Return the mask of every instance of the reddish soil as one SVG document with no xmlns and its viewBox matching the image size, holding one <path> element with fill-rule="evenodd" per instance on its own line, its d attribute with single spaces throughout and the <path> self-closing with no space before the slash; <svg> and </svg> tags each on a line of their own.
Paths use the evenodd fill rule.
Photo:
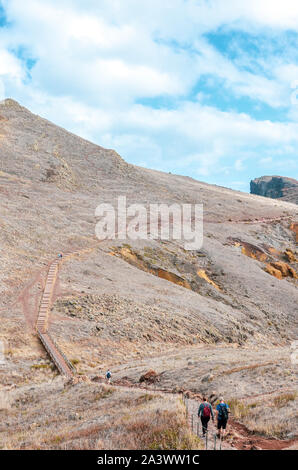
<svg viewBox="0 0 298 470">
<path fill-rule="evenodd" d="M 287 440 L 283 440 L 271 438 L 266 438 L 255 434 L 251 431 L 247 429 L 244 425 L 238 422 L 231 418 L 229 421 L 230 431 L 232 435 L 236 433 L 235 437 L 233 436 L 232 444 L 239 450 L 251 450 L 255 449 L 264 450 L 281 450 L 291 446 L 298 443 L 298 439 Z"/>
<path fill-rule="evenodd" d="M 47 267 L 41 269 L 27 285 L 23 288 L 21 292 L 12 306 L 20 303 L 26 320 L 28 324 L 33 328 L 37 319 L 40 298 L 42 293 L 43 285 L 43 275 L 47 268 Z M 32 290 L 36 287 L 37 292 L 33 293 Z"/>
</svg>

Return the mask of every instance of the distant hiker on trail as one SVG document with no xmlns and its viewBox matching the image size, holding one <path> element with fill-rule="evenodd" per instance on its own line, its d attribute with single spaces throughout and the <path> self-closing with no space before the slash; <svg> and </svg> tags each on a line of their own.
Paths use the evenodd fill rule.
<svg viewBox="0 0 298 470">
<path fill-rule="evenodd" d="M 110 383 L 111 378 L 111 374 L 112 375 L 110 370 L 109 369 L 106 373 L 106 377 L 107 383 Z"/>
<path fill-rule="evenodd" d="M 220 437 L 222 431 L 222 436 L 224 437 L 226 429 L 227 422 L 229 417 L 230 409 L 228 405 L 224 402 L 224 398 L 222 396 L 220 399 L 220 403 L 218 404 L 216 408 L 217 414 L 217 420 L 218 436 Z"/>
<path fill-rule="evenodd" d="M 59 253 L 58 255 L 58 259 L 59 257 L 60 259 L 63 257 L 62 253 Z"/>
<path fill-rule="evenodd" d="M 203 433 L 204 437 L 208 429 L 208 423 L 210 419 L 210 415 L 211 416 L 213 421 L 214 421 L 214 415 L 213 410 L 211 404 L 206 400 L 208 399 L 204 397 L 202 402 L 199 407 L 198 412 L 198 417 L 201 418 Z"/>
</svg>

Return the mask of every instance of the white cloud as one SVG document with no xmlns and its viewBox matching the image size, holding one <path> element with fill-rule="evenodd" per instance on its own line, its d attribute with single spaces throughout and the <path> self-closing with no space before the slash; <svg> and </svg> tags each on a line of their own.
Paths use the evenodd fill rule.
<svg viewBox="0 0 298 470">
<path fill-rule="evenodd" d="M 15 56 L 10 53 L 5 49 L 0 49 L 0 76 L 8 76 L 15 79 L 19 80 L 23 78 L 24 74 L 22 67 L 19 61 Z"/>
<path fill-rule="evenodd" d="M 242 159 L 237 159 L 235 162 L 235 169 L 238 171 L 240 171 L 244 169 L 243 161 L 245 160 Z"/>
<path fill-rule="evenodd" d="M 246 97 L 277 109 L 290 101 L 290 82 L 298 77 L 298 66 L 287 59 L 276 62 L 272 56 L 261 57 L 258 63 L 245 56 L 232 60 L 215 49 L 202 34 L 219 28 L 258 32 L 265 30 L 297 28 L 298 3 L 289 1 L 243 0 L 209 0 L 197 1 L 171 0 L 143 2 L 136 0 L 101 0 L 89 0 L 85 2 L 77 0 L 6 0 L 4 3 L 11 26 L 2 32 L 0 48 L 0 74 L 9 93 L 36 112 L 79 134 L 102 145 L 115 148 L 126 158 L 140 164 L 146 162 L 150 166 L 204 176 L 220 173 L 243 172 L 251 160 L 256 159 L 261 148 L 263 159 L 284 155 L 293 155 L 298 144 L 298 112 L 292 111 L 290 116 L 293 122 L 283 123 L 257 120 L 247 114 L 232 111 L 224 113 L 215 107 L 203 105 L 206 95 L 203 89 L 197 91 L 197 102 L 189 98 L 193 88 L 202 76 L 209 77 L 210 84 L 224 87 L 221 92 L 237 98 Z M 30 72 L 32 78 L 25 82 L 26 66 L 10 52 L 21 47 L 27 55 L 38 60 Z M 139 104 L 161 96 L 166 100 L 158 109 Z M 172 103 L 167 107 L 166 99 L 173 99 Z"/>
<path fill-rule="evenodd" d="M 298 20 L 298 5 L 296 0 L 251 0 L 246 9 L 246 14 L 249 20 L 258 22 L 271 27 L 276 27 L 286 29 L 291 28 L 296 29 Z"/>
<path fill-rule="evenodd" d="M 223 80 L 223 85 L 238 96 L 247 96 L 253 99 L 262 101 L 272 106 L 280 106 L 285 100 L 284 78 L 278 77 L 274 80 L 241 69 L 214 49 L 211 45 L 197 33 L 206 23 L 211 29 L 227 22 L 232 23 L 240 18 L 253 19 L 255 8 L 249 9 L 242 1 L 216 1 L 195 3 L 191 1 L 175 0 L 167 1 L 161 4 L 155 0 L 149 4 L 129 0 L 124 4 L 114 0 L 104 1 L 99 5 L 95 2 L 48 1 L 42 3 L 36 0 L 11 0 L 6 3 L 9 18 L 14 22 L 15 27 L 7 40 L 9 46 L 25 45 L 39 61 L 31 72 L 34 86 L 45 89 L 52 94 L 76 96 L 99 105 L 113 106 L 113 102 L 119 106 L 123 100 L 125 106 L 138 97 L 149 97 L 165 94 L 177 96 L 187 94 L 202 75 L 208 74 Z M 192 48 L 175 51 L 171 46 L 172 41 L 184 42 Z M 156 43 L 156 37 L 169 41 L 169 45 Z"/>
</svg>

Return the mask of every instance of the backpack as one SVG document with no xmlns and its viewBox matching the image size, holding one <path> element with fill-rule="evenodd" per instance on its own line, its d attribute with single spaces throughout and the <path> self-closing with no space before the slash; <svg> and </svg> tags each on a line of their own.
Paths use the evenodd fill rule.
<svg viewBox="0 0 298 470">
<path fill-rule="evenodd" d="M 204 405 L 203 414 L 202 412 L 203 417 L 208 418 L 206 417 L 210 417 L 211 413 L 211 412 L 209 404 L 206 405 L 205 403 Z"/>
<path fill-rule="evenodd" d="M 220 418 L 227 420 L 228 418 L 228 412 L 226 404 L 222 403 L 221 402 L 220 407 L 219 414 Z"/>
<path fill-rule="evenodd" d="M 111 378 L 111 373 L 109 372 L 107 372 L 106 376 L 108 379 Z"/>
</svg>

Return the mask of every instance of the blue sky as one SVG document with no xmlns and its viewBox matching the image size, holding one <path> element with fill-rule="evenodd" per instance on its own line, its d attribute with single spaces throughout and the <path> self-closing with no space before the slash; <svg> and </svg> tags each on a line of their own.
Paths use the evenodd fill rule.
<svg viewBox="0 0 298 470">
<path fill-rule="evenodd" d="M 298 2 L 294 0 L 171 0 L 124 0 L 42 0 L 0 0 L 0 98 L 12 97 L 34 112 L 100 145 L 117 150 L 127 161 L 143 166 L 190 176 L 200 180 L 248 192 L 250 179 L 267 174 L 277 174 L 298 178 Z"/>
</svg>

